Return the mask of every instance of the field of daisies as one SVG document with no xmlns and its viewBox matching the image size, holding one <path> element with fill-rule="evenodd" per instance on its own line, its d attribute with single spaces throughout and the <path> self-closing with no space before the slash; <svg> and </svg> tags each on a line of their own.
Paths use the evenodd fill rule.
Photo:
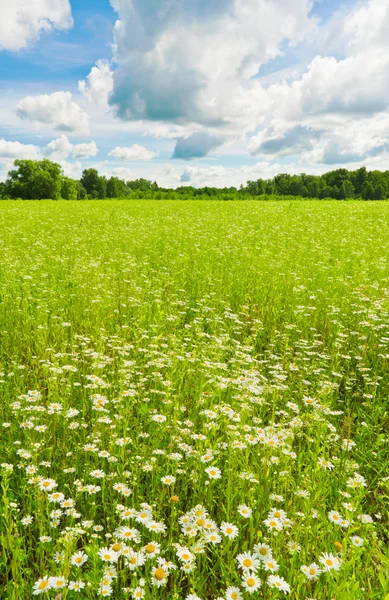
<svg viewBox="0 0 389 600">
<path fill-rule="evenodd" d="M 389 203 L 352 202 L 254 202 L 162 201 L 4 202 L 0 205 L 0 536 L 0 600 L 56 599 L 235 600 L 291 598 L 295 600 L 384 600 L 389 598 Z"/>
</svg>

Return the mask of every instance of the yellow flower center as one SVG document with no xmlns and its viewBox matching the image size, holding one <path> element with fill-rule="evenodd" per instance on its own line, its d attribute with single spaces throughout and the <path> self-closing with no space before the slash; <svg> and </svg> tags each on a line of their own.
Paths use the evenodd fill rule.
<svg viewBox="0 0 389 600">
<path fill-rule="evenodd" d="M 251 567 L 252 565 L 252 560 L 247 558 L 243 560 L 243 566 L 247 568 Z"/>
<path fill-rule="evenodd" d="M 254 587 L 255 585 L 255 580 L 252 578 L 248 578 L 246 584 L 250 587 Z"/>
<path fill-rule="evenodd" d="M 145 551 L 150 554 L 154 552 L 156 548 L 152 543 L 150 543 L 145 547 Z"/>
<path fill-rule="evenodd" d="M 160 567 L 155 571 L 154 577 L 159 581 L 163 580 L 166 576 L 166 574 L 164 570 Z"/>
<path fill-rule="evenodd" d="M 43 589 L 47 588 L 48 586 L 48 581 L 45 580 L 45 581 L 40 582 L 39 587 L 38 585 L 38 589 L 42 590 Z"/>
</svg>

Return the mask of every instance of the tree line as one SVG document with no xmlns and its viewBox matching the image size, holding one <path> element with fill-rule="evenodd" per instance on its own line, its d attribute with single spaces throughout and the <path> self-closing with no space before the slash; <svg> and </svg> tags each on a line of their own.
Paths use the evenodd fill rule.
<svg viewBox="0 0 389 600">
<path fill-rule="evenodd" d="M 159 187 L 157 183 L 141 178 L 128 182 L 113 176 L 109 178 L 99 174 L 95 168 L 89 168 L 84 170 L 79 181 L 65 176 L 60 165 L 47 159 L 38 161 L 28 160 L 15 160 L 14 169 L 9 172 L 6 181 L 0 184 L 0 199 L 31 199 L 74 200 L 116 198 L 146 198 L 161 199 L 172 198 L 210 197 L 226 200 L 243 199 L 248 196 L 266 200 L 269 196 L 279 198 L 287 196 L 303 198 L 331 199 L 344 200 L 350 199 L 375 200 L 386 200 L 389 196 L 389 171 L 369 171 L 364 167 L 351 171 L 341 168 L 318 176 L 303 174 L 298 175 L 280 174 L 270 179 L 259 179 L 255 181 L 248 181 L 245 186 L 220 188 L 207 186 L 200 188 L 189 186 L 182 186 L 175 189 Z"/>
</svg>

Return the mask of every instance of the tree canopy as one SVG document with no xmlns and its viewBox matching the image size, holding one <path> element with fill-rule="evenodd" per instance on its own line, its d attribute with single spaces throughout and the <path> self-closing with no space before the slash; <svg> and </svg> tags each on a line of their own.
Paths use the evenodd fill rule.
<svg viewBox="0 0 389 600">
<path fill-rule="evenodd" d="M 40 161 L 26 160 L 15 160 L 14 169 L 9 172 L 7 180 L 0 184 L 0 198 L 4 198 L 70 200 L 114 198 L 151 198 L 155 199 L 205 197 L 223 200 L 242 199 L 246 197 L 257 197 L 265 200 L 269 196 L 283 197 L 288 196 L 308 198 L 347 200 L 353 198 L 365 200 L 384 200 L 389 198 L 389 171 L 369 171 L 364 167 L 351 171 L 343 168 L 331 171 L 320 176 L 304 174 L 296 175 L 280 174 L 271 179 L 259 179 L 255 181 L 249 181 L 238 189 L 234 187 L 217 188 L 208 186 L 197 188 L 190 185 L 175 189 L 159 187 L 157 183 L 143 178 L 125 181 L 113 176 L 108 179 L 94 168 L 88 168 L 83 171 L 80 180 L 75 180 L 64 175 L 62 168 L 58 163 L 45 159 Z"/>
</svg>

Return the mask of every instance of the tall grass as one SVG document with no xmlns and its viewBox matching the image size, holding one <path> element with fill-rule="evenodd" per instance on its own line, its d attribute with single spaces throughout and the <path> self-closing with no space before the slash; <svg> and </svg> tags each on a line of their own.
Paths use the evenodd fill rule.
<svg viewBox="0 0 389 600">
<path fill-rule="evenodd" d="M 0 384 L 1 526 L 0 599 L 17 600 L 35 597 L 96 599 L 100 597 L 192 600 L 290 597 L 296 599 L 348 600 L 389 598 L 388 508 L 389 286 L 389 205 L 325 202 L 216 203 L 203 201 L 177 202 L 95 201 L 59 203 L 50 202 L 0 203 Z"/>
</svg>

